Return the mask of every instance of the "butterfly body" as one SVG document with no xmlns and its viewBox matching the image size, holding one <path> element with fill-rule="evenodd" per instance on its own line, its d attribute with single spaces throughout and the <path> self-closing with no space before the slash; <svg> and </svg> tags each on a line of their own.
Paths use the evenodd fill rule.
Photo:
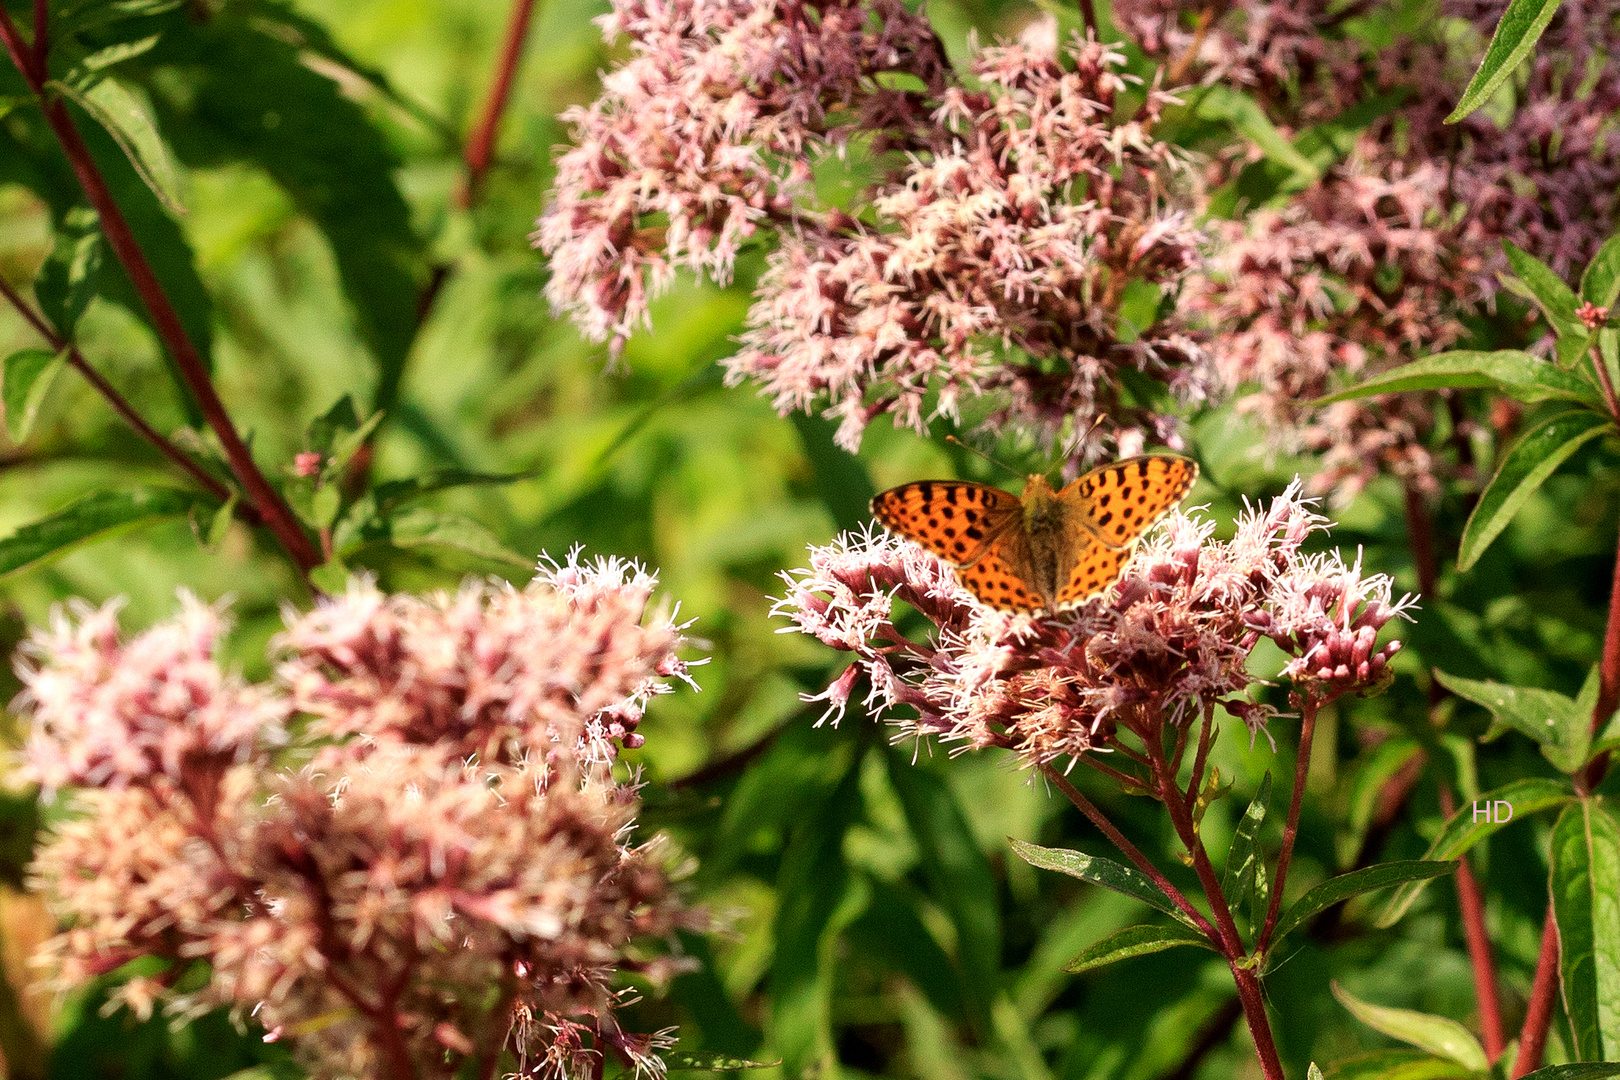
<svg viewBox="0 0 1620 1080">
<path fill-rule="evenodd" d="M 887 528 L 925 547 L 957 568 L 960 581 L 985 605 L 1003 610 L 1056 612 L 1070 609 L 1109 589 L 1123 573 L 1143 532 L 1182 501 L 1198 473 L 1193 461 L 1173 455 L 1147 455 L 1099 467 L 1055 491 L 1042 475 L 1031 475 L 1021 497 L 987 485 L 958 481 L 922 481 L 883 491 L 872 502 L 873 513 Z"/>
</svg>

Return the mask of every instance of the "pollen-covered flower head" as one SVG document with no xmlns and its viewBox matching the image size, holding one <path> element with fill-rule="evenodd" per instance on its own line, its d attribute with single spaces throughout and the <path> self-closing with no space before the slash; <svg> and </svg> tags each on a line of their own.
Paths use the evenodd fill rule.
<svg viewBox="0 0 1620 1080">
<path fill-rule="evenodd" d="M 526 754 L 578 756 L 591 761 L 612 761 L 620 746 L 639 747 L 643 740 L 636 732 L 647 699 L 670 689 L 670 679 L 686 679 L 687 665 L 677 654 L 686 642 L 670 610 L 651 605 L 657 578 L 631 563 L 615 560 L 580 561 L 574 554 L 563 564 L 546 563 L 530 585 L 519 590 L 498 581 L 468 582 L 457 594 L 387 595 L 367 580 L 354 581 L 345 593 L 291 618 L 277 644 L 289 654 L 278 672 L 299 709 L 315 717 L 315 729 L 325 736 L 394 740 L 444 747 L 489 762 L 516 760 Z"/>
<path fill-rule="evenodd" d="M 1269 712 L 1249 695 L 1258 680 L 1247 664 L 1262 635 L 1270 636 L 1297 661 L 1284 672 L 1301 690 L 1309 679 L 1327 682 L 1333 694 L 1382 686 L 1397 642 L 1374 646 L 1377 630 L 1410 605 L 1410 598 L 1392 602 L 1390 579 L 1301 551 L 1308 537 L 1326 528 L 1295 485 L 1265 508 L 1241 515 L 1232 541 L 1213 540 L 1214 522 L 1177 511 L 1148 536 L 1116 588 L 1068 615 L 1037 619 L 987 610 L 960 588 L 950 568 L 912 543 L 883 535 L 846 536 L 812 552 L 810 568 L 784 575 L 790 589 L 776 607 L 800 630 L 857 658 L 823 695 L 835 720 L 841 716 L 861 676 L 867 677 L 867 710 L 899 726 L 903 734 L 929 735 L 975 748 L 998 745 L 1015 751 L 1032 766 L 1112 746 L 1121 730 L 1152 739 L 1167 724 L 1184 724 L 1219 705 L 1258 728 Z M 908 633 L 897 600 L 923 618 L 927 634 Z"/>
<path fill-rule="evenodd" d="M 650 607 L 654 578 L 631 564 L 570 558 L 520 590 L 485 582 L 430 598 L 389 596 L 363 581 L 308 615 L 294 615 L 273 648 L 281 660 L 276 679 L 257 686 L 223 674 L 215 658 L 221 614 L 188 600 L 180 616 L 123 642 L 112 607 L 61 617 L 37 639 L 25 677 L 37 727 L 27 750 L 33 775 L 75 785 L 78 814 L 63 821 L 40 851 L 33 872 L 67 924 L 45 949 L 61 986 L 76 986 L 145 955 L 169 962 L 160 974 L 119 983 L 114 997 L 144 1013 L 161 1004 L 180 1013 L 223 1006 L 254 1015 L 273 1039 L 288 1039 L 316 1077 L 407 1075 L 444 1078 L 492 1069 L 513 1031 L 540 1055 L 551 1045 L 518 1021 L 537 1017 L 569 1044 L 567 1077 L 587 1078 L 607 1054 L 656 1070 L 660 1037 L 626 1034 L 616 1017 L 624 971 L 659 978 L 677 962 L 651 944 L 704 923 L 671 885 L 672 858 L 658 845 L 630 846 L 637 789 L 614 779 L 612 753 L 633 741 L 644 702 L 686 674 L 681 628 L 664 609 Z M 179 993 L 189 967 L 202 960 L 210 976 L 198 988 Z M 118 735 L 137 749 L 121 758 L 104 744 Z"/>
</svg>

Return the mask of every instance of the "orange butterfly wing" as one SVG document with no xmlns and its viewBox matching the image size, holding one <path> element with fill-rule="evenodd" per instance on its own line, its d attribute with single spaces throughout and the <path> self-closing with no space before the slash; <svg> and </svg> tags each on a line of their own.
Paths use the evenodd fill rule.
<svg viewBox="0 0 1620 1080">
<path fill-rule="evenodd" d="M 1150 455 L 1127 459 L 1094 469 L 1067 485 L 1058 496 L 1074 524 L 1092 532 L 1109 548 L 1126 548 L 1135 542 L 1145 531 L 1183 500 L 1198 476 L 1198 465 L 1190 459 L 1172 455 Z"/>
<path fill-rule="evenodd" d="M 1122 577 L 1135 552 L 1135 543 L 1123 548 L 1111 548 L 1090 537 L 1089 542 L 1083 543 L 1065 584 L 1060 588 L 1055 599 L 1054 611 L 1065 611 L 1076 607 L 1107 590 Z"/>
<path fill-rule="evenodd" d="M 1021 500 L 1012 494 L 990 486 L 961 481 L 920 481 L 885 490 L 871 501 L 872 513 L 890 530 L 913 541 L 956 566 L 971 566 L 985 557 L 997 539 L 1022 520 Z"/>
<path fill-rule="evenodd" d="M 982 557 L 972 564 L 958 569 L 958 580 L 985 605 L 1003 611 L 1033 612 L 1045 607 L 1043 598 L 1030 587 L 1030 558 L 1028 540 L 1022 528 L 1007 530 Z"/>
</svg>

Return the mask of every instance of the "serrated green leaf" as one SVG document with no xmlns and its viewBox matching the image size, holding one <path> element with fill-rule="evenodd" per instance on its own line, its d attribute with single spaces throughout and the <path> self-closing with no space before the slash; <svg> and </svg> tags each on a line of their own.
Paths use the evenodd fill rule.
<svg viewBox="0 0 1620 1080">
<path fill-rule="evenodd" d="M 1312 888 L 1291 905 L 1280 918 L 1275 933 L 1275 940 L 1280 940 L 1313 916 L 1335 905 L 1360 894 L 1409 882 L 1422 881 L 1453 872 L 1458 864 L 1454 861 L 1407 860 L 1374 865 L 1331 878 Z"/>
<path fill-rule="evenodd" d="M 1331 1064 L 1326 1080 L 1473 1080 L 1478 1074 L 1455 1062 L 1414 1050 L 1386 1049 L 1355 1056 Z"/>
<path fill-rule="evenodd" d="M 1575 409 L 1547 418 L 1525 432 L 1509 449 L 1465 526 L 1458 559 L 1458 569 L 1470 569 L 1550 475 L 1566 460 L 1589 441 L 1615 430 L 1613 422 L 1599 413 L 1585 409 Z"/>
<path fill-rule="evenodd" d="M 142 93 L 110 76 L 104 76 L 85 88 L 77 88 L 66 82 L 52 80 L 49 88 L 71 99 L 93 117 L 121 148 L 131 166 L 157 199 L 173 214 L 182 215 L 186 212 L 181 195 L 181 175 L 177 163 L 159 132 L 149 104 Z"/>
<path fill-rule="evenodd" d="M 305 429 L 304 438 L 305 445 L 309 451 L 320 454 L 324 458 L 331 454 L 335 441 L 343 434 L 351 433 L 359 428 L 360 422 L 352 397 L 346 393 L 332 404 L 327 411 L 313 419 Z"/>
<path fill-rule="evenodd" d="M 667 1051 L 659 1055 L 668 1070 L 675 1071 L 693 1070 L 710 1071 L 732 1071 L 775 1067 L 782 1064 L 781 1059 L 767 1062 L 754 1061 L 726 1054 L 697 1051 Z"/>
<path fill-rule="evenodd" d="M 158 488 L 119 492 L 101 492 L 81 498 L 63 509 L 18 529 L 12 535 L 0 539 L 0 575 L 12 573 L 49 557 L 60 555 L 83 543 L 166 518 L 183 517 L 195 507 L 213 505 L 211 498 L 192 492 Z"/>
<path fill-rule="evenodd" d="M 1255 887 L 1256 877 L 1261 861 L 1258 837 L 1267 813 L 1272 785 L 1272 778 L 1269 770 L 1263 777 L 1260 787 L 1234 832 L 1224 865 L 1222 890 L 1232 911 L 1239 911 L 1248 901 Z"/>
<path fill-rule="evenodd" d="M 1314 407 L 1376 394 L 1445 388 L 1488 388 L 1528 403 L 1550 400 L 1570 400 L 1602 408 L 1602 402 L 1593 386 L 1576 374 L 1524 352 L 1509 350 L 1490 352 L 1460 350 L 1440 354 L 1400 366 L 1312 402 Z"/>
<path fill-rule="evenodd" d="M 1071 850 L 1047 848 L 1009 837 L 1009 843 L 1016 854 L 1035 867 L 1066 874 L 1135 898 L 1195 929 L 1190 920 L 1153 881 L 1136 869 L 1099 857 Z"/>
<path fill-rule="evenodd" d="M 46 394 L 65 361 L 65 355 L 41 349 L 26 349 L 10 354 L 4 361 L 0 376 L 0 399 L 3 403 L 7 429 L 13 442 L 21 444 L 31 431 Z"/>
<path fill-rule="evenodd" d="M 1588 264 L 1582 276 L 1580 293 L 1582 299 L 1602 308 L 1612 308 L 1620 297 L 1620 235 L 1608 239 Z"/>
<path fill-rule="evenodd" d="M 1465 679 L 1436 670 L 1435 676 L 1441 684 L 1459 696 L 1489 709 L 1498 721 L 1536 741 L 1549 761 L 1562 772 L 1572 774 L 1584 766 L 1589 757 L 1591 705 L 1583 711 L 1577 702 L 1561 694 L 1537 688 L 1522 688 L 1494 682 Z"/>
<path fill-rule="evenodd" d="M 63 339 L 71 339 L 80 318 L 98 289 L 103 245 L 98 216 L 92 209 L 80 206 L 67 211 L 57 231 L 52 251 L 42 266 L 34 283 L 35 295 L 41 311 Z"/>
<path fill-rule="evenodd" d="M 1600 800 L 1585 798 L 1565 809 L 1554 826 L 1551 845 L 1551 889 L 1553 909 L 1558 928 L 1563 997 L 1574 1034 L 1577 1055 L 1592 1061 L 1620 1058 L 1620 823 Z"/>
<path fill-rule="evenodd" d="M 1455 1062 L 1475 1072 L 1487 1072 L 1490 1067 L 1489 1059 L 1476 1038 L 1461 1024 L 1446 1017 L 1409 1010 L 1375 1005 L 1358 999 L 1335 981 L 1330 985 L 1334 995 L 1358 1020 L 1381 1033 L 1438 1056 Z"/>
<path fill-rule="evenodd" d="M 1498 24 L 1481 63 L 1452 113 L 1446 118 L 1446 122 L 1455 123 L 1466 117 L 1492 96 L 1498 88 L 1529 54 L 1558 9 L 1561 0 L 1511 0 Z"/>
<path fill-rule="evenodd" d="M 1569 783 L 1541 778 L 1525 778 L 1510 783 L 1480 796 L 1463 807 L 1447 821 L 1424 856 L 1424 861 L 1448 861 L 1458 859 L 1481 840 L 1510 823 L 1521 821 L 1544 809 L 1565 804 L 1575 797 Z M 1415 901 L 1425 885 L 1425 880 L 1402 884 L 1376 920 L 1376 925 L 1387 928 L 1399 920 Z M 1497 801 L 1508 802 L 1514 809 L 1509 822 L 1475 816 L 1473 802 L 1494 807 Z"/>
<path fill-rule="evenodd" d="M 1215 951 L 1207 937 L 1184 926 L 1149 926 L 1145 925 L 1122 929 L 1080 953 L 1062 969 L 1067 973 L 1078 974 L 1129 958 L 1156 953 L 1179 947 L 1194 946 Z"/>
<path fill-rule="evenodd" d="M 1227 85 L 1215 84 L 1204 89 L 1197 107 L 1197 115 L 1228 123 L 1264 153 L 1267 158 L 1293 171 L 1296 175 L 1299 186 L 1306 186 L 1317 181 L 1321 174 L 1319 167 L 1276 128 L 1260 104 L 1251 97 Z"/>
</svg>

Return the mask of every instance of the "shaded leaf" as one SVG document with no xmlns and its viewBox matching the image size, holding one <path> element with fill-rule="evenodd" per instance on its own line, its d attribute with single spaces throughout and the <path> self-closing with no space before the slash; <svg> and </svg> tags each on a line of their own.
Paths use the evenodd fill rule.
<svg viewBox="0 0 1620 1080">
<path fill-rule="evenodd" d="M 1547 418 L 1525 432 L 1509 449 L 1466 524 L 1461 542 L 1458 560 L 1458 570 L 1470 569 L 1547 478 L 1567 459 L 1588 441 L 1615 430 L 1609 419 L 1591 410 L 1576 409 Z"/>
<path fill-rule="evenodd" d="M 1491 1063 L 1478 1041 L 1461 1023 L 1446 1017 L 1409 1010 L 1375 1005 L 1358 999 L 1335 981 L 1331 985 L 1332 993 L 1358 1020 L 1383 1034 L 1459 1064 L 1475 1072 L 1487 1072 Z"/>
<path fill-rule="evenodd" d="M 1595 389 L 1580 376 L 1527 353 L 1511 350 L 1488 352 L 1460 350 L 1440 354 L 1397 367 L 1345 389 L 1315 400 L 1312 404 L 1318 406 L 1375 394 L 1444 388 L 1490 388 L 1526 403 L 1561 399 L 1603 406 Z"/>
<path fill-rule="evenodd" d="M 1458 122 L 1480 107 L 1528 56 L 1560 5 L 1561 0 L 1511 0 L 1500 20 L 1486 51 L 1485 56 L 1455 108 L 1445 120 L 1449 123 Z"/>
<path fill-rule="evenodd" d="M 80 318 L 98 289 L 102 259 L 102 237 L 99 226 L 99 216 L 88 207 L 76 206 L 65 214 L 57 230 L 52 252 L 41 267 L 34 284 L 35 295 L 41 311 L 63 340 L 71 339 Z"/>
<path fill-rule="evenodd" d="M 51 556 L 59 555 L 85 542 L 165 518 L 186 516 L 194 507 L 212 505 L 214 500 L 200 494 L 178 490 L 157 488 L 92 494 L 76 501 L 62 510 L 17 529 L 11 536 L 0 539 L 0 574 L 11 573 Z"/>
<path fill-rule="evenodd" d="M 1564 1003 L 1573 1029 L 1578 1056 L 1594 1061 L 1620 1058 L 1620 823 L 1601 802 L 1588 798 L 1566 808 L 1554 826 L 1551 845 L 1551 894 L 1558 930 Z"/>
<path fill-rule="evenodd" d="M 1312 888 L 1291 905 L 1280 918 L 1275 933 L 1275 938 L 1279 940 L 1318 913 L 1360 894 L 1408 882 L 1421 881 L 1453 872 L 1458 864 L 1454 861 L 1409 860 L 1377 864 L 1331 878 Z"/>
<path fill-rule="evenodd" d="M 1201 947 L 1213 952 L 1214 948 L 1204 935 L 1183 926 L 1144 926 L 1128 927 L 1111 935 L 1082 952 L 1063 967 L 1065 972 L 1077 974 L 1133 957 L 1152 954 L 1174 948 L 1189 946 Z"/>
<path fill-rule="evenodd" d="M 1580 294 L 1582 299 L 1599 307 L 1612 308 L 1620 297 L 1620 235 L 1608 239 L 1592 259 L 1582 274 Z"/>
<path fill-rule="evenodd" d="M 493 474 L 453 469 L 378 483 L 371 493 L 379 510 L 385 513 L 411 500 L 442 491 L 472 486 L 498 486 L 533 478 L 537 474 L 530 472 Z"/>
<path fill-rule="evenodd" d="M 1565 804 L 1575 797 L 1568 782 L 1526 777 L 1479 796 L 1476 803 L 1493 805 L 1498 801 L 1508 802 L 1513 808 L 1512 822 L 1520 821 L 1541 810 Z M 1424 856 L 1426 861 L 1457 860 L 1481 840 L 1510 823 L 1475 816 L 1473 805 L 1466 805 L 1448 820 Z M 1426 882 L 1421 880 L 1402 884 L 1375 922 L 1379 927 L 1390 927 L 1403 916 L 1421 892 Z"/>
<path fill-rule="evenodd" d="M 3 401 L 6 426 L 13 443 L 21 443 L 28 437 L 45 396 L 65 361 L 64 355 L 41 349 L 24 349 L 7 356 L 0 371 L 0 401 Z"/>
<path fill-rule="evenodd" d="M 507 548 L 500 539 L 478 522 L 459 516 L 443 514 L 421 508 L 412 508 L 391 516 L 384 523 L 384 538 L 393 545 L 404 548 L 438 547 L 456 550 L 494 562 L 528 568 L 534 561 Z"/>
<path fill-rule="evenodd" d="M 1266 817 L 1272 785 L 1272 778 L 1269 770 L 1263 777 L 1260 787 L 1234 832 L 1224 866 L 1222 890 L 1232 911 L 1238 911 L 1248 902 L 1255 888 L 1257 872 L 1260 868 L 1261 854 L 1258 844 L 1258 836 Z"/>
<path fill-rule="evenodd" d="M 1453 676 L 1437 670 L 1434 675 L 1441 684 L 1459 696 L 1489 709 L 1498 721 L 1536 741 L 1549 761 L 1562 772 L 1572 774 L 1584 766 L 1589 756 L 1591 703 L 1582 710 L 1578 702 L 1555 692 L 1537 688 L 1526 688 Z"/>
<path fill-rule="evenodd" d="M 1071 850 L 1047 848 L 1009 837 L 1009 842 L 1015 853 L 1035 867 L 1063 873 L 1135 898 L 1195 929 L 1190 920 L 1153 881 L 1136 869 L 1102 858 Z"/>
<path fill-rule="evenodd" d="M 863 461 L 834 444 L 836 425 L 821 417 L 795 411 L 789 418 L 798 432 L 811 466 L 817 491 L 838 528 L 845 531 L 861 528 L 870 521 L 870 501 L 876 492 Z"/>
<path fill-rule="evenodd" d="M 66 82 L 54 81 L 48 84 L 51 89 L 71 99 L 93 117 L 120 147 L 132 168 L 162 205 L 172 213 L 182 215 L 186 212 L 180 195 L 181 181 L 179 168 L 159 132 L 149 105 L 138 92 L 112 77 L 102 77 L 87 88 L 77 88 Z"/>
</svg>

